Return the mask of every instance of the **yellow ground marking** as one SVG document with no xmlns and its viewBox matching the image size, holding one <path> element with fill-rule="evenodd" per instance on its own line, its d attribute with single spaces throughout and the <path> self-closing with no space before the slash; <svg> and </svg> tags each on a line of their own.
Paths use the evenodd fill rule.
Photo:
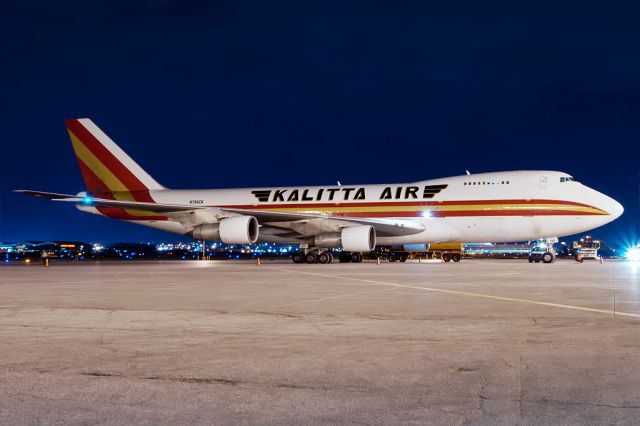
<svg viewBox="0 0 640 426">
<path fill-rule="evenodd" d="M 270 268 L 282 271 L 329 278 L 362 282 L 377 285 L 382 285 L 400 288 L 406 288 L 438 293 L 469 297 L 481 298 L 486 299 L 528 304 L 551 307 L 587 312 L 610 315 L 614 315 L 614 311 L 602 309 L 585 307 L 573 305 L 533 300 L 485 294 L 472 292 L 442 289 L 412 285 L 365 279 L 317 273 L 306 272 L 284 268 Z M 640 314 L 615 311 L 615 316 L 623 316 L 635 318 L 640 318 Z"/>
</svg>

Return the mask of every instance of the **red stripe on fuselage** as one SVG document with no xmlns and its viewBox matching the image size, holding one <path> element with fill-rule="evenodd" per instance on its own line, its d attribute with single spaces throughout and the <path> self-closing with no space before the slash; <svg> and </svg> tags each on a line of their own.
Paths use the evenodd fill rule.
<svg viewBox="0 0 640 426">
<path fill-rule="evenodd" d="M 547 210 L 531 209 L 533 210 L 507 211 L 502 211 L 496 210 L 492 211 L 482 210 L 454 211 L 430 211 L 429 217 L 469 217 L 480 216 L 484 217 L 489 216 L 567 216 L 602 215 L 594 212 L 581 212 L 551 209 Z M 423 217 L 422 212 L 416 211 L 391 211 L 387 212 L 331 212 L 329 216 L 334 217 L 385 218 L 407 217 L 416 218 Z"/>
<path fill-rule="evenodd" d="M 121 208 L 111 207 L 96 207 L 100 213 L 108 217 L 121 220 L 140 221 L 165 221 L 169 219 L 164 216 L 135 216 L 130 214 L 125 210 Z"/>
<path fill-rule="evenodd" d="M 530 205 L 543 204 L 566 205 L 594 208 L 596 208 L 587 204 L 570 201 L 535 199 L 506 199 L 501 200 L 461 200 L 439 201 L 392 201 L 386 202 L 382 201 L 372 202 L 346 202 L 314 203 L 286 203 L 288 202 L 251 205 L 236 205 L 212 206 L 213 207 L 247 209 L 263 209 L 286 208 L 297 208 L 301 209 L 308 208 L 352 207 L 374 207 L 397 206 L 431 206 L 454 205 L 472 205 L 521 204 Z"/>
</svg>

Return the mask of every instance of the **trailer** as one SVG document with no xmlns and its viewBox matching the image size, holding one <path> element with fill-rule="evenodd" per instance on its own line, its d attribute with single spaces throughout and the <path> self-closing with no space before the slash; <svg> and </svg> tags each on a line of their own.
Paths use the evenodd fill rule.
<svg viewBox="0 0 640 426">
<path fill-rule="evenodd" d="M 446 262 L 461 262 L 463 255 L 463 243 L 433 243 L 431 244 L 417 244 L 397 246 L 380 246 L 370 255 L 374 257 L 385 258 L 390 262 L 406 262 L 407 259 L 440 259 Z"/>
</svg>

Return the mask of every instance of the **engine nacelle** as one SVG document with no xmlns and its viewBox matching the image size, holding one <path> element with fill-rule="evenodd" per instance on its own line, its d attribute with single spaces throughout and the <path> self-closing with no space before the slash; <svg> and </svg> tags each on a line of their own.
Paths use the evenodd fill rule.
<svg viewBox="0 0 640 426">
<path fill-rule="evenodd" d="M 365 225 L 349 227 L 343 228 L 341 232 L 332 232 L 320 234 L 314 237 L 314 245 L 321 248 L 332 248 L 341 247 L 347 251 L 361 252 L 372 251 L 376 245 L 376 234 L 373 226 Z"/>
<path fill-rule="evenodd" d="M 248 244 L 257 242 L 259 231 L 259 227 L 257 219 L 252 216 L 235 216 L 223 219 L 218 223 L 211 223 L 199 225 L 193 229 L 192 234 L 193 238 L 200 240 L 210 240 L 221 241 L 228 244 Z"/>
<path fill-rule="evenodd" d="M 341 232 L 341 241 L 343 249 L 347 251 L 353 251 L 357 252 L 374 250 L 376 243 L 376 235 L 375 228 L 370 225 L 360 225 L 356 226 L 343 228 Z"/>
<path fill-rule="evenodd" d="M 192 237 L 197 240 L 216 241 L 220 241 L 220 235 L 219 231 L 220 223 L 207 223 L 195 227 L 192 232 Z"/>
<path fill-rule="evenodd" d="M 314 245 L 321 248 L 336 248 L 342 246 L 341 237 L 341 232 L 329 232 L 314 236 Z"/>
</svg>

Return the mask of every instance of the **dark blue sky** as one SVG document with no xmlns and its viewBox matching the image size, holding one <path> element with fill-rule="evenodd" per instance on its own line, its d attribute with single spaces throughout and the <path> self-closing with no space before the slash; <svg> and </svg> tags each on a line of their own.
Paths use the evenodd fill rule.
<svg viewBox="0 0 640 426">
<path fill-rule="evenodd" d="M 75 208 L 11 193 L 10 189 L 25 188 L 74 193 L 84 188 L 63 122 L 66 117 L 90 117 L 161 183 L 173 188 L 328 184 L 408 181 L 473 172 L 518 169 L 555 169 L 573 174 L 577 179 L 619 200 L 627 208 L 623 217 L 594 234 L 612 240 L 631 238 L 637 228 L 640 175 L 640 4 L 636 1 L 599 2 L 569 1 L 525 4 L 518 2 L 211 2 L 159 1 L 137 2 L 37 2 L 4 0 L 0 12 L 0 132 L 1 198 L 0 240 L 45 239 L 115 240 L 174 239 L 171 235 L 79 212 Z"/>
</svg>

